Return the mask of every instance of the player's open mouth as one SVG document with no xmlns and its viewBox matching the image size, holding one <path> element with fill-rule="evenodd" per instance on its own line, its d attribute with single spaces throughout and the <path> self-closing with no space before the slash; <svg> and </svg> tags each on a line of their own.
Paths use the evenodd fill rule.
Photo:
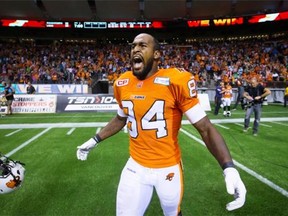
<svg viewBox="0 0 288 216">
<path fill-rule="evenodd" d="M 136 70 L 142 69 L 141 68 L 143 65 L 143 60 L 141 56 L 134 56 L 132 61 L 133 65 L 133 69 Z"/>
</svg>

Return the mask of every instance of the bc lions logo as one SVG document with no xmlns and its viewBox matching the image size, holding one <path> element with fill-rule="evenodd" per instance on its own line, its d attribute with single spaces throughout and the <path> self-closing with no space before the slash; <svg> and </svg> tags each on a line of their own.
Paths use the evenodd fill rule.
<svg viewBox="0 0 288 216">
<path fill-rule="evenodd" d="M 169 173 L 166 177 L 165 181 L 166 180 L 172 181 L 173 177 L 174 177 L 174 173 Z"/>
<path fill-rule="evenodd" d="M 13 188 L 18 186 L 21 182 L 20 177 L 18 176 L 16 176 L 14 180 L 10 180 L 10 181 L 6 183 L 6 186 L 9 188 Z"/>
</svg>

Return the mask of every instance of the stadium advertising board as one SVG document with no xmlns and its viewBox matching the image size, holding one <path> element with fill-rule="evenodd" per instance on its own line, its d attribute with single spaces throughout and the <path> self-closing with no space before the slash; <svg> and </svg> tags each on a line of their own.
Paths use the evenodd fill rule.
<svg viewBox="0 0 288 216">
<path fill-rule="evenodd" d="M 163 28 L 163 23 L 158 21 L 154 21 L 152 22 L 148 21 L 138 22 L 126 22 L 122 21 L 120 22 L 74 22 L 74 28 L 85 29 L 115 29 L 119 28 L 123 29 L 137 29 L 146 28 L 144 29 L 153 28 Z"/>
<path fill-rule="evenodd" d="M 2 19 L 1 21 L 1 25 L 4 27 L 21 27 L 40 28 L 71 28 L 72 26 L 69 22 L 57 21 L 50 21 L 28 20 L 6 19 Z"/>
<path fill-rule="evenodd" d="M 256 15 L 251 17 L 248 21 L 250 23 L 261 23 L 269 21 L 271 22 L 272 21 L 287 20 L 288 18 L 288 11 L 286 12 L 274 13 L 268 14 Z"/>
<path fill-rule="evenodd" d="M 33 84 L 33 85 L 36 90 L 37 94 L 39 93 L 40 94 L 87 94 L 88 92 L 88 85 L 86 84 Z M 12 86 L 14 89 L 16 94 L 25 94 L 28 92 L 26 91 L 27 85 L 25 84 L 13 84 L 13 86 Z"/>
<path fill-rule="evenodd" d="M 12 104 L 12 109 L 14 113 L 55 113 L 56 111 L 56 106 L 57 96 L 55 95 L 14 95 L 15 99 Z"/>
<path fill-rule="evenodd" d="M 264 22 L 271 21 L 288 20 L 288 11 L 284 11 L 284 12 L 264 14 L 251 16 L 231 17 L 220 18 L 212 19 L 206 19 L 192 20 L 184 21 L 186 20 L 170 21 L 163 22 L 161 21 L 121 21 L 107 22 L 79 21 L 75 22 L 67 21 L 54 21 L 32 20 L 3 19 L 0 20 L 0 26 L 5 27 L 18 27 L 41 28 L 63 28 L 86 29 L 138 29 L 167 28 L 167 26 L 173 27 L 178 26 L 180 21 L 182 27 L 184 25 L 190 28 L 200 27 L 219 26 L 228 26 L 259 23 Z"/>
<path fill-rule="evenodd" d="M 15 94 L 15 99 L 12 105 L 13 112 L 18 113 L 44 113 L 67 112 L 98 112 L 96 111 L 104 112 L 115 111 L 119 108 L 115 98 L 113 94 L 52 94 L 36 94 L 32 95 L 24 94 Z M 208 94 L 204 93 L 205 94 L 198 94 L 198 98 L 201 105 L 205 111 L 211 111 L 211 108 Z"/>
<path fill-rule="evenodd" d="M 118 109 L 118 105 L 115 98 L 113 94 L 102 94 L 96 95 L 92 94 L 78 95 L 74 94 L 76 95 L 58 95 L 57 98 L 57 107 L 56 112 L 82 112 L 105 111 L 115 111 Z M 198 97 L 200 101 L 200 105 L 204 108 L 205 111 L 211 111 L 211 108 L 209 100 L 208 94 L 198 94 Z"/>
<path fill-rule="evenodd" d="M 214 26 L 225 26 L 240 25 L 244 24 L 244 18 L 242 17 L 238 17 L 236 18 L 228 18 L 222 19 L 204 20 L 188 20 L 187 23 L 188 27 L 192 28 L 193 27 L 208 27 L 213 25 Z"/>
<path fill-rule="evenodd" d="M 74 28 L 85 29 L 106 29 L 107 27 L 107 22 L 74 22 Z"/>
<path fill-rule="evenodd" d="M 116 100 L 112 94 L 101 94 L 97 95 L 91 94 L 80 95 L 77 94 L 73 95 L 58 95 L 57 104 L 57 112 L 80 112 L 111 111 L 115 111 L 119 108 L 118 107 Z"/>
</svg>

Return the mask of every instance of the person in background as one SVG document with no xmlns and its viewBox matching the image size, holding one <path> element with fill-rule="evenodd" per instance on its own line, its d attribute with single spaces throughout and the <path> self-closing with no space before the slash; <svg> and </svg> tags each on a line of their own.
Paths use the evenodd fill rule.
<svg viewBox="0 0 288 216">
<path fill-rule="evenodd" d="M 260 120 L 262 109 L 262 105 L 263 99 L 267 96 L 271 94 L 271 91 L 267 88 L 266 88 L 256 80 L 258 79 L 254 77 L 254 78 L 251 79 L 251 81 L 250 85 L 248 85 L 243 94 L 244 98 L 248 101 L 248 105 L 246 111 L 244 122 L 244 127 L 243 132 L 247 132 L 249 128 L 250 121 L 250 117 L 254 111 L 254 117 L 255 117 L 253 126 L 253 130 L 252 132 L 254 136 L 258 136 L 258 131 Z"/>
<path fill-rule="evenodd" d="M 15 91 L 14 90 L 11 86 L 11 82 L 9 82 L 5 88 L 4 93 L 5 98 L 6 96 L 7 102 L 7 115 L 10 115 L 8 114 L 12 115 L 12 105 L 14 98 Z"/>
<path fill-rule="evenodd" d="M 140 216 L 144 215 L 155 189 L 159 198 L 164 216 L 181 216 L 181 204 L 183 192 L 183 174 L 181 152 L 178 137 L 183 114 L 185 114 L 193 126 L 197 129 L 211 154 L 215 157 L 223 171 L 228 193 L 235 195 L 235 200 L 225 206 L 230 211 L 241 207 L 245 204 L 246 189 L 234 164 L 229 151 L 223 138 L 211 122 L 201 106 L 197 97 L 196 85 L 193 75 L 189 72 L 177 68 L 159 69 L 158 65 L 161 56 L 160 45 L 157 39 L 148 34 L 143 33 L 135 36 L 131 49 L 131 59 L 132 71 L 124 72 L 114 83 L 114 94 L 119 106 L 116 116 L 98 133 L 78 147 L 76 154 L 78 159 L 85 161 L 90 151 L 100 143 L 118 132 L 127 124 L 129 136 L 129 145 L 130 156 L 122 172 L 118 187 L 116 205 L 116 216 Z"/>
<path fill-rule="evenodd" d="M 224 82 L 220 81 L 218 81 L 215 91 L 215 104 L 214 115 L 218 115 L 219 111 L 222 101 L 222 97 L 223 91 L 222 91 L 224 88 Z"/>
<path fill-rule="evenodd" d="M 34 87 L 31 83 L 32 82 L 29 82 L 27 83 L 28 87 L 27 85 L 26 90 L 27 94 L 35 94 L 36 92 L 35 88 Z"/>
<path fill-rule="evenodd" d="M 7 100 L 5 96 L 5 92 L 6 82 L 4 81 L 2 81 L 0 85 L 0 113 L 1 117 L 5 116 L 7 112 L 6 110 L 7 108 L 6 109 L 7 105 Z"/>
<path fill-rule="evenodd" d="M 0 94 L 4 94 L 4 91 L 6 86 L 6 82 L 4 81 L 2 81 L 0 85 Z"/>
<path fill-rule="evenodd" d="M 236 110 L 239 103 L 241 104 L 242 111 L 244 108 L 243 95 L 244 91 L 244 87 L 242 83 L 241 79 L 237 79 L 236 82 L 238 92 L 237 94 L 237 98 L 232 110 Z"/>
<path fill-rule="evenodd" d="M 285 89 L 284 96 L 284 107 L 288 106 L 287 105 L 288 97 L 288 84 L 287 84 Z"/>
<path fill-rule="evenodd" d="M 223 111 L 224 109 L 223 115 L 226 117 L 230 117 L 231 115 L 231 108 L 232 92 L 232 86 L 228 83 L 224 83 L 224 90 L 222 98 L 223 96 L 223 104 L 224 106 Z"/>
</svg>

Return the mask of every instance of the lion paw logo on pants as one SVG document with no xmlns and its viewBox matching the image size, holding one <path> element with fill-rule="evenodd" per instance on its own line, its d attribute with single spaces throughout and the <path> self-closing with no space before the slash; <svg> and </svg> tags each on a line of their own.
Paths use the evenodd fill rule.
<svg viewBox="0 0 288 216">
<path fill-rule="evenodd" d="M 172 181 L 173 177 L 174 177 L 174 173 L 169 173 L 166 177 L 165 181 L 166 180 Z"/>
</svg>

